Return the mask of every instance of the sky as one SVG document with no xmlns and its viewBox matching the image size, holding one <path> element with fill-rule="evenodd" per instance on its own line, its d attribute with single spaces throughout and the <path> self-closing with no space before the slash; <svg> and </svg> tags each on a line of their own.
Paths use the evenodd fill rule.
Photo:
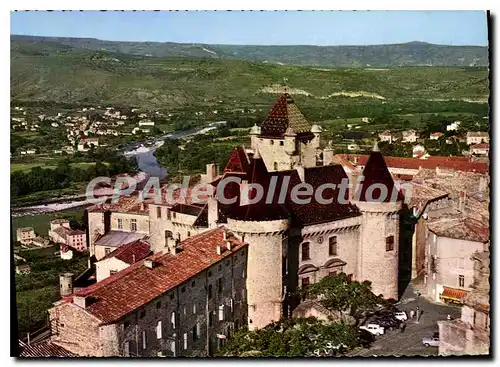
<svg viewBox="0 0 500 367">
<path fill-rule="evenodd" d="M 136 41 L 225 44 L 284 45 L 362 45 L 400 43 L 415 41 L 449 45 L 475 45 L 484 46 L 488 45 L 487 14 L 482 11 L 299 11 L 261 11 L 173 12 L 89 11 L 56 11 L 52 12 L 11 12 L 11 34 L 63 37 L 82 37 L 116 41 Z"/>
</svg>

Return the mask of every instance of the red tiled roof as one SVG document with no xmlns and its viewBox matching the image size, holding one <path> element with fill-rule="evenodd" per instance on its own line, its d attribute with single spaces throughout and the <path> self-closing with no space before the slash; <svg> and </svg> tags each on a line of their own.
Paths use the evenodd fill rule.
<svg viewBox="0 0 500 367">
<path fill-rule="evenodd" d="M 38 343 L 33 343 L 29 345 L 19 340 L 19 350 L 20 354 L 19 357 L 39 358 L 40 357 L 77 357 L 77 355 L 54 343 L 49 340 L 45 340 Z"/>
<path fill-rule="evenodd" d="M 223 172 L 246 172 L 249 164 L 248 160 L 243 147 L 239 146 L 233 150 L 229 158 L 225 168 Z"/>
<path fill-rule="evenodd" d="M 454 218 L 452 219 L 437 220 L 429 223 L 428 226 L 429 230 L 439 236 L 484 243 L 490 240 L 490 232 L 488 223 L 483 223 L 472 218 Z"/>
<path fill-rule="evenodd" d="M 423 159 L 410 158 L 385 156 L 384 158 L 388 168 L 419 169 L 419 168 L 428 169 L 434 169 L 437 167 L 467 172 L 487 173 L 489 168 L 487 163 L 481 162 L 472 162 L 468 157 L 446 157 L 434 156 Z M 357 158 L 357 166 L 365 166 L 369 156 L 365 155 L 358 155 L 344 154 L 343 156 L 347 159 L 352 162 Z"/>
<path fill-rule="evenodd" d="M 440 294 L 440 298 L 451 299 L 451 300 L 460 301 L 464 298 L 467 293 L 466 291 L 462 290 L 445 287 L 442 293 Z"/>
<path fill-rule="evenodd" d="M 485 143 L 481 143 L 479 144 L 471 145 L 470 148 L 475 149 L 488 149 L 490 148 L 490 144 Z"/>
<path fill-rule="evenodd" d="M 189 238 L 181 242 L 182 251 L 175 255 L 169 253 L 163 254 L 159 253 L 150 257 L 157 266 L 151 269 L 146 267 L 143 261 L 138 262 L 119 272 L 76 293 L 79 296 L 90 296 L 93 301 L 85 310 L 105 323 L 114 323 L 128 314 L 188 280 L 197 274 L 247 245 L 240 241 L 224 228 L 220 227 Z M 231 251 L 227 250 L 223 236 L 225 231 L 228 239 L 234 246 Z M 221 255 L 217 255 L 217 245 L 224 247 Z"/>
<path fill-rule="evenodd" d="M 150 245 L 146 242 L 139 240 L 121 246 L 116 249 L 105 256 L 100 261 L 111 258 L 116 258 L 128 264 L 132 264 L 145 258 L 151 254 Z"/>
</svg>

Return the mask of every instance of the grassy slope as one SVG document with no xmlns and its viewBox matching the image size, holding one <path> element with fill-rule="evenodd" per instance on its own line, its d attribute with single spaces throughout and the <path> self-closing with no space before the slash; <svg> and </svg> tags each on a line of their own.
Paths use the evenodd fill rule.
<svg viewBox="0 0 500 367">
<path fill-rule="evenodd" d="M 108 103 L 171 108 L 216 105 L 218 100 L 222 100 L 225 106 L 268 106 L 273 97 L 258 90 L 280 83 L 287 77 L 289 86 L 311 93 L 315 98 L 299 95 L 297 99 L 307 100 L 307 104 L 315 108 L 319 106 L 341 106 L 345 103 L 357 103 L 362 100 L 380 104 L 385 101 L 367 97 L 351 98 L 345 97 L 319 98 L 344 91 L 353 92 L 366 92 L 384 97 L 386 103 L 433 99 L 485 99 L 488 95 L 487 69 L 436 68 L 420 67 L 383 70 L 357 69 L 324 69 L 273 65 L 232 60 L 200 59 L 196 60 L 156 58 L 133 58 L 86 51 L 56 52 L 52 50 L 45 55 L 22 49 L 12 49 L 11 94 L 15 100 L 42 100 L 64 102 L 75 102 Z"/>
</svg>

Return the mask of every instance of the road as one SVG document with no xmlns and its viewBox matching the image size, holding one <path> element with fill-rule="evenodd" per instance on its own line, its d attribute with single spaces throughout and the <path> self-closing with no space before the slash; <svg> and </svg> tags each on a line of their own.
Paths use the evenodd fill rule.
<svg viewBox="0 0 500 367">
<path fill-rule="evenodd" d="M 423 297 L 416 297 L 410 284 L 401 301 L 397 306 L 400 310 L 404 310 L 408 314 L 411 309 L 415 310 L 417 306 L 423 312 L 418 323 L 416 320 L 408 320 L 406 324 L 406 329 L 402 334 L 400 330 L 388 331 L 383 335 L 378 337 L 369 349 L 362 349 L 349 354 L 351 356 L 387 356 L 438 355 L 438 347 L 425 347 L 421 342 L 422 338 L 427 337 L 438 331 L 437 321 L 442 320 L 446 320 L 448 314 L 454 318 L 459 318 L 461 312 L 460 308 L 443 304 L 432 303 Z"/>
</svg>

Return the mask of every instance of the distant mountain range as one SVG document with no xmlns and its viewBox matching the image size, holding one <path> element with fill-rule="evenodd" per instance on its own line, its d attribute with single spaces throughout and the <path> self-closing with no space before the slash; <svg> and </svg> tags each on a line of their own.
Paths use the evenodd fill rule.
<svg viewBox="0 0 500 367">
<path fill-rule="evenodd" d="M 421 42 L 413 42 L 398 44 L 359 46 L 316 46 L 298 45 L 276 46 L 254 45 L 225 45 L 147 42 L 131 42 L 107 41 L 89 38 L 40 37 L 35 36 L 11 35 L 11 48 L 32 49 L 35 54 L 49 54 L 73 51 L 77 49 L 108 52 L 141 57 L 155 57 L 228 59 L 286 65 L 333 67 L 387 67 L 410 66 L 488 66 L 488 48 L 481 46 L 458 46 L 438 45 Z"/>
</svg>

